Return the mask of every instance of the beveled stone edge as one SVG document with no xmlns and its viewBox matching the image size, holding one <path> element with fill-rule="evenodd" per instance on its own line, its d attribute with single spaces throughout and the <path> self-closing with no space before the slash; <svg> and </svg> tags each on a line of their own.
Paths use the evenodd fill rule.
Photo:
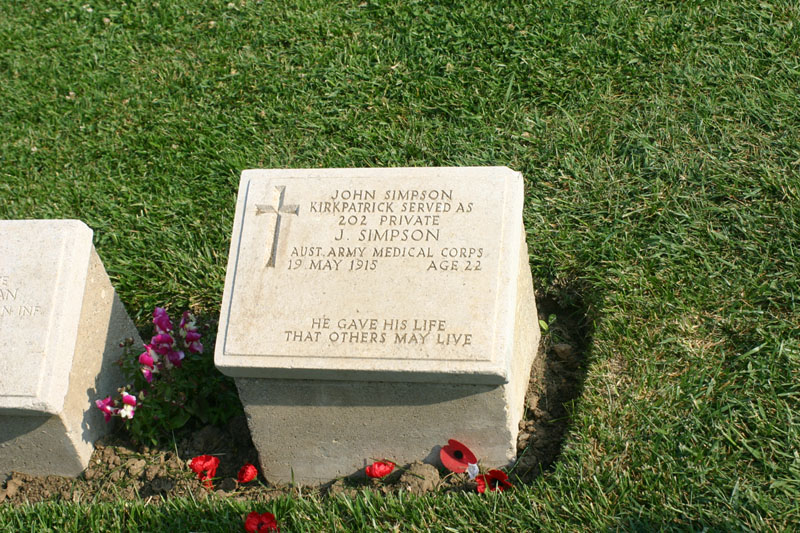
<svg viewBox="0 0 800 533">
<path fill-rule="evenodd" d="M 265 366 L 263 358 L 258 364 L 248 364 L 246 358 L 269 356 L 242 356 L 225 352 L 230 307 L 236 270 L 230 266 L 237 261 L 247 195 L 242 188 L 249 185 L 253 178 L 291 179 L 342 178 L 365 178 L 396 175 L 402 173 L 404 177 L 444 177 L 453 173 L 470 174 L 480 177 L 490 172 L 501 173 L 504 181 L 504 203 L 514 196 L 514 188 L 518 189 L 515 206 L 508 206 L 502 221 L 499 254 L 507 253 L 508 259 L 498 271 L 498 276 L 515 279 L 519 270 L 519 243 L 525 236 L 522 220 L 522 210 L 524 202 L 524 182 L 522 174 L 505 166 L 472 166 L 468 167 L 409 167 L 298 169 L 246 169 L 241 172 L 235 211 L 214 357 L 215 365 L 221 373 L 234 377 L 249 377 L 295 379 L 397 381 L 478 384 L 500 384 L 508 382 L 513 352 L 514 320 L 507 320 L 505 330 L 497 329 L 507 315 L 515 313 L 518 295 L 513 294 L 517 283 L 502 283 L 495 302 L 495 328 L 491 337 L 494 350 L 489 360 L 476 362 L 470 361 L 450 361 L 451 370 L 433 370 L 433 366 L 441 366 L 442 358 L 427 363 L 421 360 L 412 361 L 415 367 L 406 369 L 399 368 L 366 370 L 318 368 L 297 369 Z M 506 305 L 499 305 L 503 295 L 509 293 Z M 402 359 L 385 359 L 393 362 L 402 363 Z M 304 363 L 309 363 L 313 358 L 304 358 Z M 234 357 L 238 358 L 234 365 L 230 360 Z"/>
</svg>

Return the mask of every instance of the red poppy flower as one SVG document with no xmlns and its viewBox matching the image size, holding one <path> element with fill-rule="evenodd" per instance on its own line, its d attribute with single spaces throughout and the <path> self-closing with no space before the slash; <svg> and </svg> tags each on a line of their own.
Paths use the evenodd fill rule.
<svg viewBox="0 0 800 533">
<path fill-rule="evenodd" d="M 440 459 L 443 465 L 449 470 L 456 473 L 462 473 L 466 471 L 469 464 L 477 464 L 477 459 L 471 450 L 457 440 L 450 439 L 447 446 L 443 446 L 440 451 Z"/>
<path fill-rule="evenodd" d="M 273 531 L 280 531 L 275 516 L 271 513 L 267 512 L 262 514 L 255 512 L 248 513 L 244 526 L 247 533 L 259 533 Z"/>
<path fill-rule="evenodd" d="M 257 470 L 255 466 L 247 462 L 240 470 L 237 477 L 239 483 L 247 483 L 251 481 L 256 478 L 257 474 Z"/>
<path fill-rule="evenodd" d="M 208 455 L 202 455 L 192 459 L 190 465 L 191 470 L 198 476 L 198 479 L 202 480 L 207 488 L 212 488 L 213 486 L 212 478 L 215 476 L 217 468 L 219 465 L 219 459 L 216 457 Z"/>
<path fill-rule="evenodd" d="M 390 461 L 385 460 L 383 461 L 377 461 L 370 465 L 366 467 L 366 473 L 368 477 L 375 478 L 380 478 L 384 477 L 393 471 L 395 464 Z"/>
<path fill-rule="evenodd" d="M 514 486 L 508 481 L 508 476 L 506 473 L 499 470 L 488 470 L 490 471 L 486 474 L 476 476 L 477 486 L 477 491 L 480 493 L 484 493 L 487 488 L 491 491 L 503 491 Z"/>
</svg>

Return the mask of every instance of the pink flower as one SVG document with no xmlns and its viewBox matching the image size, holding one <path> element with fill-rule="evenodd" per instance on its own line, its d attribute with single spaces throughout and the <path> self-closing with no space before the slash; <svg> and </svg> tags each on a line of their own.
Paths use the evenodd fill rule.
<svg viewBox="0 0 800 533">
<path fill-rule="evenodd" d="M 154 344 L 144 344 L 145 351 L 141 356 L 140 354 L 140 358 L 139 363 L 143 364 L 141 357 L 145 354 L 152 360 L 153 364 L 158 365 L 160 358 L 158 352 L 156 352 Z"/>
<path fill-rule="evenodd" d="M 195 322 L 195 317 L 190 312 L 186 311 L 183 315 L 180 324 L 180 334 L 185 340 L 189 351 L 193 353 L 202 353 L 203 349 L 203 345 L 199 342 L 201 335 L 198 331 Z"/>
<path fill-rule="evenodd" d="M 164 308 L 156 307 L 153 313 L 153 322 L 155 326 L 158 333 L 167 333 L 171 331 L 173 327 L 169 317 L 165 309 Z"/>
<path fill-rule="evenodd" d="M 141 370 L 147 382 L 152 383 L 152 374 L 158 372 L 156 365 L 158 362 L 158 355 L 152 351 L 150 345 L 145 345 L 146 351 L 140 354 L 138 361 L 143 366 Z"/>
<path fill-rule="evenodd" d="M 386 460 L 382 461 L 377 461 L 370 465 L 366 467 L 365 471 L 367 476 L 373 478 L 380 478 L 384 477 L 393 471 L 395 465 L 393 462 Z"/>
<path fill-rule="evenodd" d="M 442 447 L 440 451 L 440 459 L 444 466 L 449 470 L 456 473 L 462 473 L 466 471 L 471 464 L 477 464 L 477 459 L 471 450 L 463 444 L 453 439 L 449 439 L 448 445 Z"/>
<path fill-rule="evenodd" d="M 106 422 L 109 422 L 112 416 L 116 414 L 120 410 L 114 406 L 114 402 L 110 396 L 102 400 L 96 400 L 96 406 L 103 412 L 104 416 Z"/>
<path fill-rule="evenodd" d="M 247 462 L 240 470 L 238 473 L 237 479 L 239 483 L 247 483 L 251 481 L 256 478 L 257 474 L 257 470 L 255 466 Z"/>
<path fill-rule="evenodd" d="M 185 353 L 181 351 L 177 351 L 171 350 L 167 355 L 167 359 L 170 364 L 176 367 L 181 367 L 182 361 L 185 357 Z"/>
<path fill-rule="evenodd" d="M 174 340 L 172 336 L 165 333 L 161 333 L 152 337 L 151 342 L 152 349 L 157 353 L 162 355 L 166 355 L 172 349 L 174 344 Z"/>
<path fill-rule="evenodd" d="M 188 346 L 189 351 L 193 353 L 202 353 L 203 349 L 203 345 L 199 341 L 201 337 L 200 333 L 196 331 L 188 331 L 185 336 L 185 340 Z"/>
<path fill-rule="evenodd" d="M 196 319 L 193 314 L 186 310 L 183 314 L 179 325 L 182 335 L 184 335 L 188 332 L 198 330 L 195 323 Z"/>
<path fill-rule="evenodd" d="M 119 411 L 119 416 L 123 418 L 132 419 L 134 416 L 137 404 L 137 400 L 135 396 L 123 391 L 122 396 L 123 407 Z"/>
<path fill-rule="evenodd" d="M 192 459 L 190 463 L 190 468 L 204 484 L 208 488 L 213 488 L 213 483 L 212 479 L 215 475 L 220 462 L 218 458 L 210 455 L 201 455 Z"/>
<path fill-rule="evenodd" d="M 149 367 L 150 369 L 154 369 L 154 358 L 150 355 L 149 351 L 145 351 L 140 355 L 138 360 L 140 364 Z"/>
<path fill-rule="evenodd" d="M 491 470 L 486 474 L 476 476 L 477 486 L 477 492 L 484 494 L 487 488 L 491 491 L 503 491 L 514 486 L 508 481 L 508 476 L 506 473 L 499 470 Z"/>
<path fill-rule="evenodd" d="M 123 404 L 135 407 L 137 403 L 137 400 L 135 396 L 124 391 L 122 393 L 122 398 Z"/>
<path fill-rule="evenodd" d="M 199 341 L 195 341 L 190 343 L 189 343 L 188 347 L 189 351 L 193 353 L 200 354 L 203 352 L 203 346 Z"/>
<path fill-rule="evenodd" d="M 158 334 L 151 339 L 151 343 L 154 345 L 170 345 L 174 344 L 174 339 L 170 334 L 164 333 L 160 333 L 162 334 Z"/>
<path fill-rule="evenodd" d="M 275 517 L 272 513 L 267 512 L 267 513 L 260 514 L 256 512 L 250 512 L 246 518 L 244 526 L 247 533 L 261 533 L 280 530 Z"/>
</svg>

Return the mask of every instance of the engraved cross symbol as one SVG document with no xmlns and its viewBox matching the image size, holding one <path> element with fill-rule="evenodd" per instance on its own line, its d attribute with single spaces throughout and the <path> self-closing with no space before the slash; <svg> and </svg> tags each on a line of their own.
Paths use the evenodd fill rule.
<svg viewBox="0 0 800 533">
<path fill-rule="evenodd" d="M 256 204 L 256 215 L 267 214 L 276 214 L 275 226 L 272 247 L 268 261 L 266 266 L 271 267 L 275 267 L 278 245 L 278 241 L 281 219 L 281 214 L 285 214 L 298 215 L 299 209 L 299 205 L 283 205 L 285 190 L 286 186 L 276 186 L 274 192 L 273 203 L 277 204 L 277 208 L 270 205 Z"/>
</svg>

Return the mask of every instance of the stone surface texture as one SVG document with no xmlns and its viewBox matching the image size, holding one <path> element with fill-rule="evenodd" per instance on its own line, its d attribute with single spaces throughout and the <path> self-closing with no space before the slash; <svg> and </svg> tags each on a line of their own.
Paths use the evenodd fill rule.
<svg viewBox="0 0 800 533">
<path fill-rule="evenodd" d="M 504 167 L 443 168 L 256 170 L 242 172 L 215 356 L 219 369 L 235 378 L 266 479 L 315 483 L 350 474 L 377 459 L 437 462 L 439 446 L 454 438 L 470 446 L 486 466 L 503 466 L 514 458 L 518 423 L 522 416 L 530 369 L 538 347 L 539 331 L 522 219 L 523 176 Z"/>
<path fill-rule="evenodd" d="M 76 476 L 84 470 L 91 456 L 94 441 L 110 429 L 99 410 L 94 407 L 95 400 L 114 393 L 123 380 L 116 362 L 123 352 L 118 343 L 129 337 L 141 343 L 138 333 L 115 292 L 91 241 L 93 232 L 81 221 L 67 220 L 0 221 L 0 288 L 7 289 L 4 300 L 0 301 L 0 443 L 0 473 L 16 471 L 37 475 Z"/>
</svg>

